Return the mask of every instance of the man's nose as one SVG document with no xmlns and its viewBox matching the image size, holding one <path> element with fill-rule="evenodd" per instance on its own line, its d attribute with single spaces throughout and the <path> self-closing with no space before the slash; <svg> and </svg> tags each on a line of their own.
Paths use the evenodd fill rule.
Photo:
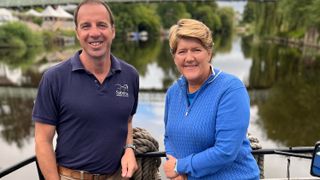
<svg viewBox="0 0 320 180">
<path fill-rule="evenodd" d="M 100 31 L 97 27 L 92 27 L 90 30 L 90 36 L 95 37 L 100 36 L 101 32 Z"/>
</svg>

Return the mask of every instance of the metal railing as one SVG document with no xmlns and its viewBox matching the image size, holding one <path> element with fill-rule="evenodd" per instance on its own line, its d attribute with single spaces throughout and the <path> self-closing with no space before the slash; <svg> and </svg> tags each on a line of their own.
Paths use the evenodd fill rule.
<svg viewBox="0 0 320 180">
<path fill-rule="evenodd" d="M 308 159 L 312 159 L 312 156 L 305 155 L 308 154 L 312 154 L 314 150 L 314 147 L 290 147 L 288 148 L 268 149 L 263 149 L 253 150 L 252 153 L 254 155 L 273 155 L 271 154 L 278 155 L 282 155 L 292 157 L 290 156 L 295 157 Z M 39 178 L 40 180 L 44 180 L 44 178 L 40 170 L 37 160 L 35 156 L 34 156 L 27 159 L 8 168 L 1 171 L 0 174 L 0 178 L 1 178 L 25 166 L 33 162 L 36 162 L 37 169 Z M 166 153 L 164 152 L 147 152 L 149 153 L 137 154 L 136 155 L 137 158 L 160 157 L 166 157 Z"/>
</svg>

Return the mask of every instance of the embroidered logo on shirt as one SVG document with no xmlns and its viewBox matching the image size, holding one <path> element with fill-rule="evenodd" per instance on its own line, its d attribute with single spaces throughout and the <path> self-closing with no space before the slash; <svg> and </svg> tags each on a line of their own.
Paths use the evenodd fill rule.
<svg viewBox="0 0 320 180">
<path fill-rule="evenodd" d="M 116 92 L 116 96 L 123 97 L 129 97 L 128 89 L 128 85 L 126 84 L 120 85 L 122 84 L 116 84 L 117 87 Z"/>
</svg>

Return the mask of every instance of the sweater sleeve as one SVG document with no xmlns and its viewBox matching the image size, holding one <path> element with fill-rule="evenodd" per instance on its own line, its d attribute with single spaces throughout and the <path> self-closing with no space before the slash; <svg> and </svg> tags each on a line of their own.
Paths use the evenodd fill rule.
<svg viewBox="0 0 320 180">
<path fill-rule="evenodd" d="M 169 100 L 169 91 L 168 91 L 166 96 L 165 105 L 164 121 L 165 127 L 164 142 L 166 154 L 170 154 L 170 155 L 174 156 L 174 152 L 171 146 L 170 145 L 169 140 L 167 134 L 166 126 L 167 126 L 168 115 L 169 103 L 170 105 Z"/>
<path fill-rule="evenodd" d="M 250 103 L 248 94 L 244 86 L 236 86 L 232 86 L 236 88 L 229 88 L 222 96 L 220 100 L 216 120 L 216 128 L 215 137 L 216 137 L 214 146 L 196 154 L 192 154 L 186 157 L 177 160 L 179 161 L 177 169 L 179 173 L 184 173 L 190 175 L 194 177 L 200 177 L 216 173 L 221 169 L 225 167 L 230 165 L 236 158 L 243 142 L 246 137 L 247 129 L 249 124 L 250 110 Z M 239 85 L 238 82 L 235 83 Z"/>
</svg>

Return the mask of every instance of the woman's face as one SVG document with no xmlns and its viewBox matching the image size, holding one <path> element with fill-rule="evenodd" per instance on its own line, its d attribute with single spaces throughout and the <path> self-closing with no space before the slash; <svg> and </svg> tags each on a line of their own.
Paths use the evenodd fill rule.
<svg viewBox="0 0 320 180">
<path fill-rule="evenodd" d="M 210 60 L 212 56 L 212 52 L 203 47 L 200 41 L 200 40 L 193 38 L 183 38 L 179 40 L 177 45 L 177 49 L 174 55 L 174 61 L 179 71 L 187 80 L 190 86 L 191 85 L 200 85 L 200 87 L 203 83 L 208 77 L 210 73 Z"/>
</svg>

